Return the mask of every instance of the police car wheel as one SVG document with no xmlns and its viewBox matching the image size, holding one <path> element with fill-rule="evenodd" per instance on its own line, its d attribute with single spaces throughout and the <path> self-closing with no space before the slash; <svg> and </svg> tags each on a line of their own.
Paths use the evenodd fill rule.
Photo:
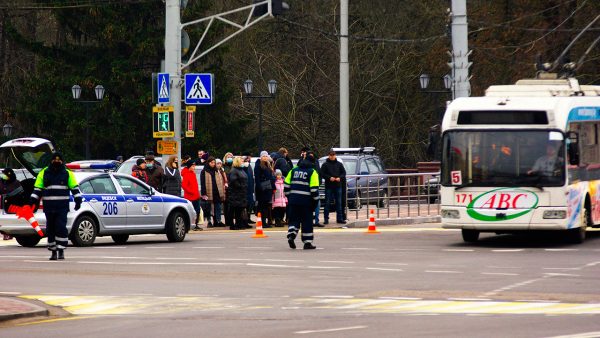
<svg viewBox="0 0 600 338">
<path fill-rule="evenodd" d="M 123 235 L 113 235 L 111 236 L 113 240 L 116 244 L 125 244 L 127 241 L 129 237 L 129 235 L 125 235 L 127 234 Z"/>
<path fill-rule="evenodd" d="M 172 213 L 169 217 L 167 221 L 166 228 L 166 233 L 167 237 L 170 242 L 179 242 L 183 241 L 186 235 L 186 222 L 184 216 L 181 212 L 177 211 Z"/>
<path fill-rule="evenodd" d="M 97 223 L 95 219 L 86 215 L 78 217 L 74 224 L 71 231 L 71 240 L 74 246 L 80 247 L 87 246 L 91 246 L 94 242 L 97 235 Z"/>
<path fill-rule="evenodd" d="M 15 239 L 21 246 L 26 247 L 34 247 L 40 242 L 41 238 L 41 237 L 37 236 L 15 236 Z"/>
</svg>

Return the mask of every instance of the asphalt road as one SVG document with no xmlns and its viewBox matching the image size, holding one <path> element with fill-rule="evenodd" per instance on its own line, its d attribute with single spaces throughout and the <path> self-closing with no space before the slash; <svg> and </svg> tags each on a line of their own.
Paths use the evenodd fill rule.
<svg viewBox="0 0 600 338">
<path fill-rule="evenodd" d="M 317 230 L 315 243 L 319 249 L 309 251 L 288 249 L 284 232 L 271 231 L 268 238 L 253 240 L 251 232 L 192 232 L 183 243 L 168 243 L 164 236 L 135 236 L 125 245 L 115 245 L 108 239 L 98 239 L 98 245 L 88 248 L 69 248 L 64 262 L 47 262 L 48 252 L 43 247 L 23 248 L 12 242 L 0 242 L 0 291 L 61 308 L 66 312 L 53 312 L 56 316 L 5 323 L 0 328 L 1 337 L 201 337 L 507 337 L 600 336 L 600 232 L 593 232 L 583 245 L 568 245 L 555 236 L 496 236 L 484 234 L 477 244 L 463 244 L 459 232 L 439 229 L 437 225 L 386 227 L 379 235 L 365 235 L 363 229 Z"/>
</svg>

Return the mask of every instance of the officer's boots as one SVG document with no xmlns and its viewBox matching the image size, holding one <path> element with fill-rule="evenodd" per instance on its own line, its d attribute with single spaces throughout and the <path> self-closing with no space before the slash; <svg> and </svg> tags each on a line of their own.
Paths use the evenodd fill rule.
<svg viewBox="0 0 600 338">
<path fill-rule="evenodd" d="M 305 243 L 303 249 L 305 250 L 309 250 L 316 249 L 316 245 L 315 247 L 312 243 Z"/>
<path fill-rule="evenodd" d="M 58 258 L 59 260 L 63 260 L 65 259 L 64 254 L 64 250 L 60 249 L 58 251 Z"/>
<path fill-rule="evenodd" d="M 57 260 L 57 251 L 53 250 L 52 252 L 51 250 L 51 258 L 50 256 L 49 260 Z"/>
</svg>

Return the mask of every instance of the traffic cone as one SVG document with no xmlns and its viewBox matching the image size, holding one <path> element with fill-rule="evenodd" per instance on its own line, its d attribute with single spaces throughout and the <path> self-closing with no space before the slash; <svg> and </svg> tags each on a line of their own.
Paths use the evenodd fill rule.
<svg viewBox="0 0 600 338">
<path fill-rule="evenodd" d="M 365 233 L 368 234 L 376 234 L 380 233 L 380 232 L 376 230 L 375 219 L 374 211 L 372 208 L 370 211 L 370 215 L 368 229 Z"/>
<path fill-rule="evenodd" d="M 38 222 L 35 218 L 33 212 L 34 209 L 31 206 L 27 205 L 20 207 L 13 205 L 9 207 L 9 212 L 14 212 L 18 216 L 16 217 L 26 219 L 30 224 L 36 231 L 40 237 L 43 237 L 44 235 L 40 227 Z"/>
<path fill-rule="evenodd" d="M 262 222 L 261 213 L 259 212 L 257 216 L 256 227 L 255 234 L 251 237 L 254 238 L 264 238 L 268 237 L 263 233 Z"/>
</svg>

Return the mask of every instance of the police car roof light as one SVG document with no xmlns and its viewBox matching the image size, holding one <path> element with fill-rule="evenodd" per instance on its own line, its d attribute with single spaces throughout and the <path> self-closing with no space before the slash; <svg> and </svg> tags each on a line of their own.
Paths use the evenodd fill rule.
<svg viewBox="0 0 600 338">
<path fill-rule="evenodd" d="M 86 164 L 70 163 L 66 164 L 67 169 L 78 170 L 83 170 L 87 169 L 96 170 L 107 170 L 112 169 L 116 167 L 116 164 L 113 162 L 109 162 L 105 163 L 94 163 Z"/>
</svg>

